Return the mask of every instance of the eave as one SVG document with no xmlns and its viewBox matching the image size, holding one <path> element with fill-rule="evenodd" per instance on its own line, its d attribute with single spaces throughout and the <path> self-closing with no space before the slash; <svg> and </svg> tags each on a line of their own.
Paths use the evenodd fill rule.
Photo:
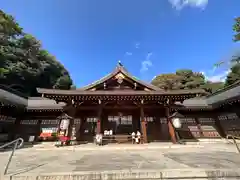
<svg viewBox="0 0 240 180">
<path fill-rule="evenodd" d="M 105 91 L 93 91 L 75 90 L 65 90 L 53 89 L 49 89 L 37 88 L 38 93 L 40 93 L 46 95 L 69 95 L 73 96 L 80 95 L 78 96 L 85 95 L 89 95 L 87 96 L 96 95 L 100 96 L 103 95 L 133 95 L 131 96 L 138 95 L 179 95 L 179 96 L 184 95 L 194 95 L 207 93 L 205 91 L 201 89 L 184 90 L 180 90 L 162 91 L 163 90 L 157 91 L 139 91 L 127 90 Z"/>
</svg>

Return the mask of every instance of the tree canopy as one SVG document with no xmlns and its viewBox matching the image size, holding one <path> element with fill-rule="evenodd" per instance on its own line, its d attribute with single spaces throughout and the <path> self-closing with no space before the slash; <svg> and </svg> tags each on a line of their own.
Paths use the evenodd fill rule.
<svg viewBox="0 0 240 180">
<path fill-rule="evenodd" d="M 0 10 L 0 82 L 10 87 L 18 90 L 28 95 L 35 95 L 36 91 L 36 87 L 49 88 L 65 89 L 69 89 L 72 85 L 72 81 L 70 76 L 68 72 L 63 65 L 58 62 L 55 57 L 48 52 L 49 51 L 43 49 L 40 42 L 33 36 L 24 32 L 20 26 L 11 15 L 9 15 Z"/>
<path fill-rule="evenodd" d="M 227 76 L 225 83 L 226 86 L 228 86 L 235 83 L 235 82 L 240 81 L 240 55 L 238 52 L 238 54 L 233 56 L 230 61 L 231 61 L 231 65 L 229 74 Z M 235 42 L 240 41 L 240 17 L 236 18 L 235 19 L 235 24 L 233 25 L 233 29 L 235 33 L 234 38 L 234 40 Z"/>
<path fill-rule="evenodd" d="M 236 34 L 234 36 L 234 41 L 240 41 L 240 17 L 236 18 L 235 19 L 235 24 L 233 25 L 233 29 Z"/>
<path fill-rule="evenodd" d="M 195 88 L 203 89 L 210 93 L 214 92 L 220 88 L 224 87 L 222 82 L 214 82 L 206 81 L 206 80 L 205 76 L 201 73 L 197 72 L 193 72 L 192 70 L 188 69 L 179 69 L 181 70 L 177 70 L 175 73 L 165 74 L 161 74 L 157 76 L 152 80 L 152 84 L 157 86 L 161 88 L 166 90 L 183 89 L 197 89 Z"/>
</svg>

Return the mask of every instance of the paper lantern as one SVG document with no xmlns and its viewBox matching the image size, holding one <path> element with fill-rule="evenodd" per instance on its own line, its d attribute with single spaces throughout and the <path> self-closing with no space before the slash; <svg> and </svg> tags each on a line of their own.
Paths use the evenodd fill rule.
<svg viewBox="0 0 240 180">
<path fill-rule="evenodd" d="M 60 124 L 60 129 L 63 130 L 69 129 L 68 128 L 70 122 L 69 119 L 63 119 Z"/>
<path fill-rule="evenodd" d="M 182 125 L 180 119 L 178 118 L 173 118 L 172 121 L 174 127 L 177 128 L 181 128 Z"/>
</svg>

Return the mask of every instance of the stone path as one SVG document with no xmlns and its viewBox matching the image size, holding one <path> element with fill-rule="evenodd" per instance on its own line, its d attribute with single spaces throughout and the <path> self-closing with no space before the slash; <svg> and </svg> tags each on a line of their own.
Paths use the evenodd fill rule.
<svg viewBox="0 0 240 180">
<path fill-rule="evenodd" d="M 54 148 L 44 151 L 37 148 L 30 148 L 16 151 L 9 168 L 8 174 L 18 176 L 25 176 L 48 173 L 53 174 L 53 173 L 86 172 L 119 172 L 123 171 L 140 172 L 149 172 L 153 171 L 158 172 L 168 171 L 172 172 L 183 171 L 189 171 L 193 174 L 194 171 L 199 170 L 198 173 L 201 171 L 212 170 L 234 170 L 240 167 L 240 154 L 236 153 L 236 149 L 233 145 L 219 144 L 206 144 L 201 146 L 175 146 L 175 148 L 164 148 L 159 145 L 159 149 L 156 144 L 154 148 L 143 148 L 144 146 L 135 147 L 131 149 L 130 146 L 120 149 L 116 146 L 108 147 L 97 147 L 93 150 L 83 150 L 79 147 L 73 150 L 65 149 L 60 149 L 58 150 Z M 7 161 L 10 152 L 2 152 L 0 155 L 0 167 L 4 167 Z"/>
</svg>

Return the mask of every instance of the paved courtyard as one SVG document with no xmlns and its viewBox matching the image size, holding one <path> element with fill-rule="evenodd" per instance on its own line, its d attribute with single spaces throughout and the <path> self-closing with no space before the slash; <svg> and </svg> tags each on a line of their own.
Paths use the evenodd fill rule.
<svg viewBox="0 0 240 180">
<path fill-rule="evenodd" d="M 135 146 L 119 146 L 117 145 L 106 147 L 89 146 L 89 148 L 83 145 L 76 148 L 74 150 L 70 148 L 56 148 L 52 147 L 40 148 L 33 147 L 16 151 L 9 168 L 8 174 L 17 175 L 25 175 L 43 173 L 81 172 L 91 171 L 92 172 L 115 171 L 130 170 L 134 171 L 139 170 L 147 171 L 158 170 L 174 170 L 179 169 L 183 170 L 194 169 L 233 169 L 240 168 L 240 155 L 236 150 L 235 146 L 227 144 L 207 144 L 199 146 L 178 145 L 170 147 L 165 147 L 161 145 L 147 146 L 140 145 L 139 148 Z M 5 167 L 10 152 L 0 152 L 0 166 Z"/>
</svg>

